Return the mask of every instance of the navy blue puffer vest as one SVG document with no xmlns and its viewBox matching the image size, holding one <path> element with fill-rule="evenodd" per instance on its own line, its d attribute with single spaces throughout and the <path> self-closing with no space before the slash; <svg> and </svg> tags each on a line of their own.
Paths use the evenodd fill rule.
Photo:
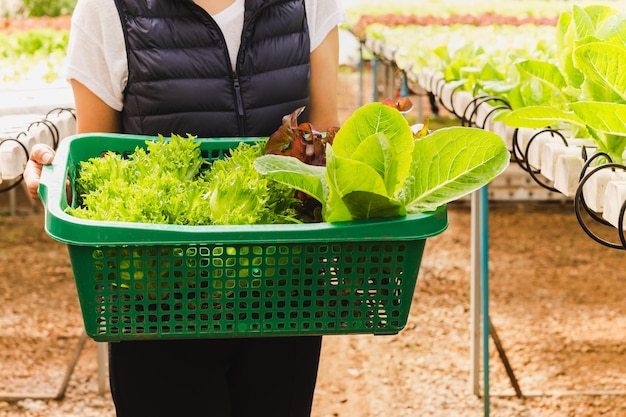
<svg viewBox="0 0 626 417">
<path fill-rule="evenodd" d="M 124 96 L 124 107 L 122 113 L 122 131 L 126 133 L 168 136 L 173 133 L 182 135 L 191 134 L 199 137 L 268 136 L 279 127 L 283 116 L 302 106 L 308 106 L 310 78 L 310 42 L 304 0 L 246 0 L 243 35 L 235 73 L 231 68 L 227 47 L 222 33 L 213 18 L 191 0 L 115 0 L 122 22 L 128 55 L 129 77 Z M 307 115 L 303 114 L 298 121 L 306 121 Z"/>
</svg>

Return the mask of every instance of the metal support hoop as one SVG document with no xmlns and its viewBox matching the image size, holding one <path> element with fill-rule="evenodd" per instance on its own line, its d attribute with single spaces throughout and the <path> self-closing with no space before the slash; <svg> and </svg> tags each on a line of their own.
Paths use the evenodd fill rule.
<svg viewBox="0 0 626 417">
<path fill-rule="evenodd" d="M 490 101 L 494 101 L 499 102 L 504 104 L 496 106 L 490 111 L 487 114 L 483 122 L 482 126 L 476 125 L 482 129 L 486 129 L 486 123 L 490 116 L 499 110 L 509 109 L 510 111 L 511 107 L 510 104 L 505 100 L 501 98 L 492 96 L 488 96 L 483 99 L 480 103 L 476 105 L 472 113 L 470 119 L 475 116 L 477 117 L 478 115 L 477 111 L 480 106 L 489 102 Z"/>
<path fill-rule="evenodd" d="M 500 110 L 510 110 L 511 108 L 508 102 L 504 102 L 505 104 L 497 106 L 496 106 L 486 114 L 486 117 L 484 121 L 485 123 L 489 118 L 491 116 L 495 113 Z M 485 124 L 484 122 L 482 128 L 485 129 Z"/>
<path fill-rule="evenodd" d="M 435 87 L 430 90 L 435 93 L 436 93 L 437 99 L 437 101 L 446 111 L 451 112 L 451 110 L 444 104 L 442 99 L 441 92 L 445 86 L 446 82 L 444 78 L 440 78 L 437 82 Z M 432 86 L 432 77 L 431 79 L 431 88 Z"/>
<path fill-rule="evenodd" d="M 464 84 L 459 84 L 458 86 L 454 87 L 451 93 L 450 98 L 450 102 L 451 106 L 449 108 L 443 101 L 443 88 L 445 87 L 446 83 L 444 79 L 440 80 L 440 84 L 437 92 L 439 99 L 438 101 L 444 109 L 450 113 L 455 115 L 455 116 L 459 117 L 459 116 L 454 107 L 454 103 L 453 96 L 458 90 L 464 86 Z"/>
<path fill-rule="evenodd" d="M 541 134 L 547 132 L 551 134 L 560 137 L 563 142 L 565 146 L 569 146 L 567 141 L 563 134 L 556 130 L 552 129 L 544 129 L 534 134 L 530 139 L 525 149 L 524 158 L 526 166 L 526 170 L 536 183 L 542 187 L 550 191 L 554 192 L 558 192 L 558 190 L 542 181 L 536 174 L 541 171 L 533 170 L 528 161 L 527 156 L 529 153 L 531 145 L 536 138 Z"/>
<path fill-rule="evenodd" d="M 75 109 L 71 108 L 62 107 L 58 107 L 48 111 L 45 116 L 48 117 L 55 112 L 57 112 L 57 114 L 61 114 L 63 112 L 69 112 L 73 117 L 76 121 L 76 118 Z"/>
<path fill-rule="evenodd" d="M 582 200 L 583 188 L 584 184 L 597 172 L 604 169 L 622 169 L 626 171 L 626 166 L 614 163 L 609 163 L 595 168 L 583 177 L 577 188 L 574 201 L 575 214 L 580 225 L 587 235 L 597 242 L 609 248 L 621 250 L 626 250 L 626 246 L 622 240 L 622 245 L 615 244 L 599 237 L 588 228 L 582 217 L 580 206 L 580 201 Z M 623 231 L 620 229 L 620 238 L 623 239 Z M 622 207 L 621 214 L 623 218 L 624 207 Z M 622 224 L 620 227 L 623 228 L 623 222 L 621 217 L 620 220 Z M 607 225 L 609 224 L 603 221 L 602 223 Z"/>
<path fill-rule="evenodd" d="M 18 140 L 16 139 L 22 134 L 24 134 L 24 132 L 20 132 L 20 134 L 18 134 L 16 138 L 10 138 L 0 141 L 0 146 L 5 143 L 8 142 L 14 142 L 18 143 L 23 150 L 25 154 L 27 161 L 29 158 L 29 153 L 27 149 L 24 144 L 23 144 Z M 23 181 L 23 175 L 20 175 L 16 182 L 5 188 L 0 188 L 0 192 L 6 192 L 15 188 Z"/>
<path fill-rule="evenodd" d="M 433 72 L 431 75 L 430 73 L 430 78 L 428 82 L 428 86 L 429 86 L 428 90 L 432 93 L 436 91 L 436 89 L 433 85 L 435 77 L 435 75 Z"/>
<path fill-rule="evenodd" d="M 45 125 L 47 127 L 53 138 L 53 149 L 57 149 L 60 139 L 60 135 L 57 127 L 49 119 L 43 119 L 30 123 L 26 129 L 26 131 L 30 131 L 31 127 L 41 124 Z M 24 131 L 19 134 L 25 133 Z"/>
<path fill-rule="evenodd" d="M 429 76 L 428 81 L 425 81 L 426 86 L 422 86 L 425 91 L 425 92 L 429 99 L 429 101 L 433 114 L 438 115 L 439 113 L 439 109 L 437 106 L 435 95 L 433 92 L 434 90 L 433 86 L 434 74 L 429 74 Z"/>
<path fill-rule="evenodd" d="M 466 121 L 468 122 L 468 126 L 472 126 L 472 119 L 477 116 L 477 112 L 481 105 L 488 103 L 490 101 L 494 101 L 499 102 L 504 104 L 496 107 L 489 112 L 483 122 L 482 126 L 480 126 L 474 121 L 475 126 L 485 129 L 485 124 L 489 116 L 498 110 L 507 109 L 511 109 L 510 104 L 505 100 L 499 97 L 486 95 L 488 96 L 480 96 L 475 98 L 471 101 L 466 108 L 463 113 L 462 121 L 462 125 L 466 125 L 463 123 Z M 468 109 L 473 105 L 474 106 L 469 118 L 466 117 Z"/>
<path fill-rule="evenodd" d="M 584 193 L 581 192 L 580 202 L 586 213 L 595 221 L 603 225 L 608 226 L 612 226 L 609 222 L 604 219 L 595 212 L 589 208 L 584 197 Z M 593 161 L 602 157 L 605 157 L 609 163 L 613 162 L 610 156 L 603 152 L 599 152 L 601 153 L 594 154 L 590 159 L 586 160 L 581 171 L 579 182 L 582 181 L 585 176 L 585 174 Z"/>
<path fill-rule="evenodd" d="M 461 122 L 462 126 L 470 126 L 472 125 L 472 120 L 470 119 L 474 116 L 474 111 L 471 112 L 469 118 L 467 116 L 468 111 L 473 105 L 476 109 L 477 106 L 481 104 L 475 104 L 478 102 L 483 99 L 484 99 L 490 96 L 477 96 L 472 99 L 465 108 L 461 117 Z M 466 124 L 467 121 L 467 125 Z"/>
<path fill-rule="evenodd" d="M 624 219 L 626 212 L 626 200 L 622 205 L 620 210 L 618 222 L 618 234 L 620 238 L 620 240 L 624 249 L 626 249 L 626 237 L 624 231 Z"/>
<path fill-rule="evenodd" d="M 525 171 L 529 170 L 528 169 L 524 155 L 524 154 L 519 145 L 518 137 L 519 135 L 519 128 L 515 128 L 513 132 L 512 139 L 512 147 L 511 152 L 515 162 Z"/>
</svg>

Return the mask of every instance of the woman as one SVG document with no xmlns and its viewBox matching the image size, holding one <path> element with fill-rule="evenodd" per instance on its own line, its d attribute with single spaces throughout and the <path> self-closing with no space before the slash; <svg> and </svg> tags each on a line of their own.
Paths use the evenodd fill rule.
<svg viewBox="0 0 626 417">
<path fill-rule="evenodd" d="M 111 132 L 153 135 L 190 134 L 200 137 L 243 137 L 268 136 L 279 127 L 283 116 L 302 106 L 307 108 L 299 121 L 308 121 L 320 131 L 339 125 L 337 107 L 338 25 L 344 17 L 335 0 L 79 0 L 73 15 L 66 73 L 74 93 L 78 133 Z M 122 342 L 109 344 L 109 369 L 112 394 L 118 416 L 304 417 L 310 415 L 321 344 L 321 337 L 275 337 L 271 338 Z M 36 145 L 23 175 L 30 193 L 36 199 L 41 165 L 50 163 L 54 155 L 51 148 Z"/>
</svg>

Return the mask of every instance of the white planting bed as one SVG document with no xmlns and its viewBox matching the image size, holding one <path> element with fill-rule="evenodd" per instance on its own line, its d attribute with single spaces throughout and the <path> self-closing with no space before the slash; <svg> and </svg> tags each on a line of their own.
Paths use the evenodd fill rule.
<svg viewBox="0 0 626 417">
<path fill-rule="evenodd" d="M 25 166 L 33 146 L 39 143 L 43 143 L 55 148 L 65 138 L 72 135 L 76 132 L 73 97 L 69 86 L 64 80 L 49 84 L 35 81 L 16 84 L 2 84 L 0 90 L 0 192 L 10 192 L 9 213 L 13 215 L 16 211 L 14 194 L 16 187 L 21 181 Z"/>
</svg>

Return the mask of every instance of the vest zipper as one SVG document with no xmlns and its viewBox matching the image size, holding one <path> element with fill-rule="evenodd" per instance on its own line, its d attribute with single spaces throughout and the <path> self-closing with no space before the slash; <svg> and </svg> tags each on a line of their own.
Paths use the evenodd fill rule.
<svg viewBox="0 0 626 417">
<path fill-rule="evenodd" d="M 242 97 L 239 77 L 237 72 L 231 70 L 231 77 L 233 88 L 235 95 L 237 110 L 236 108 L 237 114 L 238 132 L 241 137 L 246 137 L 245 120 L 245 110 Z M 214 25 L 213 29 L 217 30 L 220 37 L 225 52 L 224 57 L 226 63 L 230 68 L 230 57 L 224 35 L 221 29 L 212 16 L 201 7 L 192 1 L 188 1 L 206 18 Z M 237 68 L 239 65 L 237 62 Z"/>
<path fill-rule="evenodd" d="M 245 128 L 244 117 L 245 115 L 243 101 L 241 93 L 241 88 L 239 78 L 237 73 L 233 73 L 233 85 L 236 97 L 237 112 L 238 120 L 239 130 L 244 137 L 245 135 Z"/>
</svg>

